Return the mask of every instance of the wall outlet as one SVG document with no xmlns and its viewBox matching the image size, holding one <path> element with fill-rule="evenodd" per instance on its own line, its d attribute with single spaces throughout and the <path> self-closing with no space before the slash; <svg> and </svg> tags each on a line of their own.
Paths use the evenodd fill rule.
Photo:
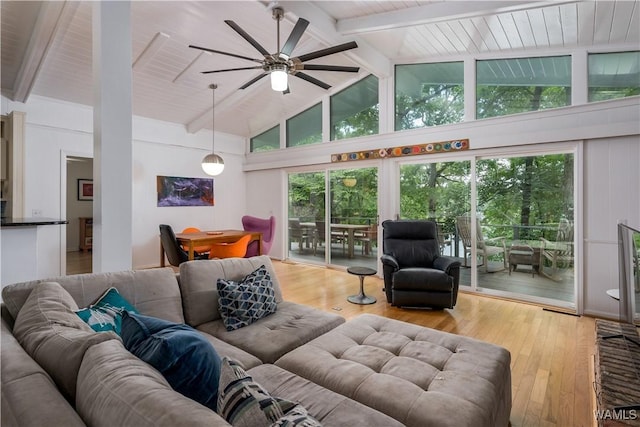
<svg viewBox="0 0 640 427">
<path fill-rule="evenodd" d="M 41 217 L 42 215 L 42 210 L 40 209 L 33 209 L 32 212 L 32 216 L 35 217 Z"/>
</svg>

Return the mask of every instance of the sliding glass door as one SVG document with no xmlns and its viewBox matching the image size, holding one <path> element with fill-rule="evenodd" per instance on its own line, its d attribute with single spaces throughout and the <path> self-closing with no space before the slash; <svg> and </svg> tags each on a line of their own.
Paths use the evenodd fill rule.
<svg viewBox="0 0 640 427">
<path fill-rule="evenodd" d="M 574 246 L 574 165 L 572 153 L 514 157 L 495 157 L 478 159 L 476 164 L 477 174 L 477 217 L 480 228 L 478 234 L 486 239 L 485 245 L 496 248 L 495 255 L 486 257 L 486 264 L 479 269 L 478 285 L 486 289 L 521 294 L 570 303 L 575 301 Z"/>
<path fill-rule="evenodd" d="M 574 222 L 574 164 L 572 152 L 540 155 L 480 157 L 462 161 L 413 163 L 400 165 L 400 217 L 407 219 L 427 219 L 437 222 L 441 255 L 459 257 L 462 264 L 460 284 L 489 293 L 515 295 L 542 302 L 558 302 L 562 305 L 573 305 L 575 301 Z"/>
<path fill-rule="evenodd" d="M 288 174 L 288 223 L 288 257 L 294 259 L 307 262 L 344 266 L 357 265 L 377 267 L 378 251 L 378 169 L 374 167 L 364 168 L 342 169 L 317 172 L 292 173 Z"/>
<path fill-rule="evenodd" d="M 464 247 L 456 231 L 456 218 L 469 214 L 471 204 L 470 189 L 470 160 L 452 162 L 438 162 L 407 164 L 400 166 L 400 219 L 425 219 L 437 222 L 440 251 L 442 255 L 464 257 Z M 462 274 L 460 283 L 467 286 L 471 284 L 470 274 Z"/>
</svg>

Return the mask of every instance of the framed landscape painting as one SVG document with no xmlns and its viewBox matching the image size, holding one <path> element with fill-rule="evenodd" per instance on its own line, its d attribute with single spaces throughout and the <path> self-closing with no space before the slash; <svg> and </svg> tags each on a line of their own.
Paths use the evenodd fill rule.
<svg viewBox="0 0 640 427">
<path fill-rule="evenodd" d="M 157 207 L 184 206 L 214 206 L 213 178 L 193 178 L 183 177 L 157 176 Z"/>
</svg>

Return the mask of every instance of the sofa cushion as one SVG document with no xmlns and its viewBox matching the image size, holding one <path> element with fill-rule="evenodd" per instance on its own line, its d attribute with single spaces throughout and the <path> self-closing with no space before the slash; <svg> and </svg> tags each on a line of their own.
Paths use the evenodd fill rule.
<svg viewBox="0 0 640 427">
<path fill-rule="evenodd" d="M 307 414 L 306 410 L 294 402 L 272 396 L 259 384 L 254 381 L 237 363 L 227 358 L 223 358 L 221 366 L 220 386 L 218 399 L 219 414 L 235 427 L 268 427 L 274 425 L 303 425 L 307 427 L 320 427 L 320 423 Z M 286 415 L 294 415 L 302 424 L 283 424 L 289 420 Z"/>
<path fill-rule="evenodd" d="M 458 426 L 469 425 L 491 427 L 508 425 L 511 403 L 510 353 L 505 349 L 492 344 L 383 317 L 366 314 L 355 318 L 324 335 L 288 353 L 276 362 L 278 366 L 386 414 L 408 426 Z"/>
<path fill-rule="evenodd" d="M 256 382 L 260 384 L 272 395 L 299 403 L 316 419 L 324 425 L 334 427 L 370 427 L 374 426 L 395 427 L 403 427 L 403 424 L 382 413 L 294 374 L 275 365 L 263 364 L 251 369 L 247 372 Z"/>
<path fill-rule="evenodd" d="M 198 260 L 181 263 L 180 268 L 179 281 L 184 309 L 185 322 L 195 328 L 204 323 L 216 320 L 221 318 L 218 301 L 217 280 L 220 278 L 228 280 L 239 281 L 262 265 L 264 264 L 272 280 L 276 302 L 282 302 L 282 296 L 279 283 L 270 258 L 266 256 L 258 256 L 249 258 L 233 258 L 214 260 Z"/>
<path fill-rule="evenodd" d="M 159 319 L 124 311 L 122 318 L 122 328 L 121 335 L 125 346 L 129 351 L 161 372 L 175 390 L 192 399 L 214 410 L 216 409 L 217 396 L 220 373 L 220 358 L 211 344 L 196 330 L 185 324 L 177 324 Z"/>
<path fill-rule="evenodd" d="M 272 363 L 285 353 L 329 331 L 344 322 L 344 318 L 335 314 L 322 311 L 305 305 L 285 301 L 279 303 L 276 312 L 249 325 L 238 330 L 228 331 L 221 319 L 200 325 L 198 329 L 231 344 L 256 356 L 264 363 Z"/>
<path fill-rule="evenodd" d="M 12 334 L 4 319 L 2 318 L 1 329 L 0 355 L 1 407 L 2 426 L 67 426 L 71 427 L 84 426 L 84 422 L 69 403 L 60 393 L 49 375 L 24 350 Z"/>
<path fill-rule="evenodd" d="M 108 332 L 99 334 L 95 332 L 74 313 L 78 307 L 67 291 L 56 282 L 42 282 L 35 286 L 17 316 L 13 331 L 16 338 L 31 357 L 49 373 L 67 399 L 74 402 L 77 374 L 85 352 L 91 346 L 106 340 L 120 339 L 114 332 Z"/>
<path fill-rule="evenodd" d="M 230 280 L 219 278 L 217 282 L 219 309 L 225 326 L 228 331 L 235 330 L 248 325 L 275 312 L 277 308 L 271 278 L 265 266 L 262 265 L 239 281 Z"/>
<path fill-rule="evenodd" d="M 76 402 L 76 409 L 88 425 L 95 427 L 180 427 L 205 426 L 209 427 L 230 426 L 227 422 L 213 411 L 173 390 L 161 373 L 126 350 L 121 342 L 113 340 L 92 347 L 87 351 L 78 375 L 78 388 Z"/>
<path fill-rule="evenodd" d="M 58 283 L 67 290 L 79 307 L 87 307 L 99 298 L 107 289 L 114 287 L 119 290 L 120 295 L 133 305 L 140 313 L 178 323 L 184 322 L 181 296 L 175 273 L 170 267 L 163 268 L 102 273 L 91 273 L 58 277 L 54 279 L 39 280 L 8 285 L 2 289 L 2 299 L 14 319 L 36 284 L 45 281 L 53 281 Z"/>
<path fill-rule="evenodd" d="M 112 287 L 107 290 L 95 303 L 86 308 L 76 311 L 76 314 L 92 328 L 95 332 L 113 331 L 120 335 L 122 316 L 123 311 L 128 311 L 138 313 L 136 309 L 125 299 L 121 296 L 116 288 Z"/>
</svg>

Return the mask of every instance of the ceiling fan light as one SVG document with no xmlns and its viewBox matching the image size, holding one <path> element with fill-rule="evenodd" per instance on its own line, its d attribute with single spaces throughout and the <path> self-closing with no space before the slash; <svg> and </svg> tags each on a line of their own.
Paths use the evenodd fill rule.
<svg viewBox="0 0 640 427">
<path fill-rule="evenodd" d="M 208 175 L 215 176 L 220 174 L 224 169 L 224 162 L 222 158 L 218 155 L 214 153 L 210 153 L 203 158 L 202 163 L 202 168 L 204 172 Z"/>
<path fill-rule="evenodd" d="M 271 71 L 270 75 L 271 81 L 271 86 L 274 91 L 285 91 L 288 87 L 288 73 L 284 70 L 278 69 Z"/>
</svg>

